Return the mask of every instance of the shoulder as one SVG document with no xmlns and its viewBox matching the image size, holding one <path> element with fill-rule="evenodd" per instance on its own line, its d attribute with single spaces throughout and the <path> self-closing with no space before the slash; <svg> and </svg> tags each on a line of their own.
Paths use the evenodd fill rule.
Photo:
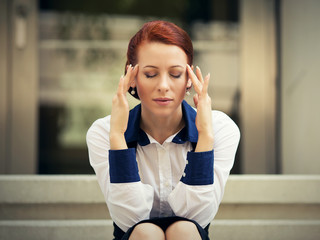
<svg viewBox="0 0 320 240">
<path fill-rule="evenodd" d="M 219 124 L 225 124 L 237 126 L 231 118 L 225 113 L 221 111 L 217 110 L 212 110 L 212 119 L 214 123 Z"/>
<path fill-rule="evenodd" d="M 95 120 L 88 130 L 86 136 L 87 142 L 93 139 L 101 138 L 108 138 L 110 130 L 110 120 L 111 116 L 110 115 L 106 116 L 106 117 Z"/>
<path fill-rule="evenodd" d="M 232 136 L 238 141 L 240 138 L 240 131 L 237 125 L 228 115 L 221 111 L 215 110 L 213 110 L 212 113 L 212 117 L 214 133 L 216 136 L 216 138 L 226 136 L 226 135 L 231 137 Z"/>
</svg>

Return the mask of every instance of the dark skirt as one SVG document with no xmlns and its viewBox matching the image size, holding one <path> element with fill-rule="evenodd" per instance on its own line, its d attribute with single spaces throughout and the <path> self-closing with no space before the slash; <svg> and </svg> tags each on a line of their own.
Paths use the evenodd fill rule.
<svg viewBox="0 0 320 240">
<path fill-rule="evenodd" d="M 193 222 L 196 226 L 198 230 L 202 240 L 210 240 L 208 234 L 209 225 L 204 228 L 203 228 L 195 221 L 181 217 L 173 216 L 174 217 L 155 218 L 147 220 L 144 220 L 136 224 L 127 231 L 128 232 L 124 232 L 114 223 L 113 222 L 114 227 L 114 231 L 113 236 L 114 234 L 114 239 L 112 240 L 128 240 L 135 226 L 141 223 L 150 223 L 154 224 L 158 226 L 165 232 L 168 227 L 175 222 L 183 220 Z"/>
</svg>

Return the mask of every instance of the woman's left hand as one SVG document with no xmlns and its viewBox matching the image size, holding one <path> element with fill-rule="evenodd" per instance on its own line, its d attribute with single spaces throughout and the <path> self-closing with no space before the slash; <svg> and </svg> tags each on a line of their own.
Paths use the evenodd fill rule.
<svg viewBox="0 0 320 240">
<path fill-rule="evenodd" d="M 195 105 L 197 109 L 196 124 L 199 136 L 197 146 L 195 150 L 196 152 L 205 151 L 211 151 L 213 148 L 213 133 L 212 118 L 211 99 L 208 93 L 208 89 L 210 77 L 210 73 L 203 78 L 200 68 L 196 67 L 195 74 L 189 65 L 187 65 L 187 69 L 188 75 L 192 82 L 196 93 L 194 97 L 193 97 Z"/>
</svg>

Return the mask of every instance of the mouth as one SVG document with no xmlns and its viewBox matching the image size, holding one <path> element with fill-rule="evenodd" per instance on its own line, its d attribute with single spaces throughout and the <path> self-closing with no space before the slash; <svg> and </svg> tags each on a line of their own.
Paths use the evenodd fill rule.
<svg viewBox="0 0 320 240">
<path fill-rule="evenodd" d="M 166 105 L 173 101 L 173 99 L 169 98 L 156 98 L 152 100 L 155 101 L 157 104 L 162 105 Z"/>
</svg>

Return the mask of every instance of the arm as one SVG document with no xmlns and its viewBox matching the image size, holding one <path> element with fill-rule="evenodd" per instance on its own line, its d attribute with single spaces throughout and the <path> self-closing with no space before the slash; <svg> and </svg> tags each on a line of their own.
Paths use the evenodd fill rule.
<svg viewBox="0 0 320 240">
<path fill-rule="evenodd" d="M 90 164 L 94 169 L 98 179 L 99 184 L 103 193 L 112 218 L 117 225 L 124 231 L 125 231 L 133 225 L 138 222 L 149 217 L 153 202 L 153 187 L 141 183 L 138 170 L 135 153 L 135 149 L 128 149 L 125 140 L 124 135 L 127 125 L 129 109 L 125 94 L 125 90 L 134 75 L 134 71 L 131 67 L 127 73 L 128 74 L 120 79 L 117 95 L 113 98 L 111 118 L 109 115 L 107 118 L 98 120 L 92 125 L 87 134 L 87 143 L 89 151 Z"/>
<path fill-rule="evenodd" d="M 221 112 L 213 111 L 212 116 L 214 125 L 214 137 L 215 141 L 213 145 L 214 150 L 213 154 L 214 160 L 214 165 L 205 157 L 209 157 L 208 152 L 196 152 L 192 153 L 192 159 L 189 159 L 191 151 L 188 154 L 188 163 L 185 170 L 186 178 L 182 178 L 180 182 L 176 186 L 169 196 L 169 203 L 174 212 L 178 216 L 182 216 L 197 221 L 202 227 L 206 227 L 212 220 L 216 214 L 224 193 L 224 189 L 231 169 L 233 165 L 236 152 L 240 137 L 240 133 L 238 128 L 236 125 L 228 116 Z M 207 178 L 213 178 L 211 182 Z"/>
<path fill-rule="evenodd" d="M 196 75 L 188 64 L 187 68 L 188 74 L 193 84 L 196 94 L 194 97 L 194 102 L 197 109 L 196 124 L 198 132 L 198 142 L 196 147 L 195 152 L 199 152 L 212 151 L 213 147 L 214 138 L 213 137 L 213 130 L 211 108 L 211 99 L 208 93 L 208 89 L 210 77 L 209 73 L 203 80 L 202 74 L 199 67 L 196 67 Z"/>
<path fill-rule="evenodd" d="M 199 135 L 197 146 L 194 152 L 189 152 L 187 158 L 187 164 L 185 170 L 185 176 L 183 177 L 169 197 L 169 202 L 176 215 L 183 216 L 197 221 L 200 225 L 204 227 L 210 223 L 217 211 L 223 195 L 223 190 L 231 168 L 233 164 L 235 154 L 239 139 L 239 131 L 237 127 L 230 118 L 224 115 L 225 119 L 213 122 L 214 115 L 211 110 L 211 99 L 207 93 L 210 75 L 208 75 L 203 79 L 200 69 L 196 67 L 196 75 L 188 65 L 188 74 L 192 81 L 197 94 L 194 99 L 197 110 L 196 124 Z M 215 166 L 213 169 L 213 157 L 215 160 Z M 225 126 L 220 125 L 221 122 Z"/>
<path fill-rule="evenodd" d="M 126 76 L 120 78 L 117 93 L 113 98 L 112 103 L 112 107 L 110 125 L 110 134 L 109 138 L 110 142 L 110 150 L 118 150 L 127 149 L 127 147 L 125 139 L 124 134 L 127 128 L 128 121 L 129 115 L 129 105 L 126 97 L 126 93 L 137 74 L 138 70 L 138 65 L 133 69 L 131 65 L 127 67 L 127 72 Z"/>
</svg>

